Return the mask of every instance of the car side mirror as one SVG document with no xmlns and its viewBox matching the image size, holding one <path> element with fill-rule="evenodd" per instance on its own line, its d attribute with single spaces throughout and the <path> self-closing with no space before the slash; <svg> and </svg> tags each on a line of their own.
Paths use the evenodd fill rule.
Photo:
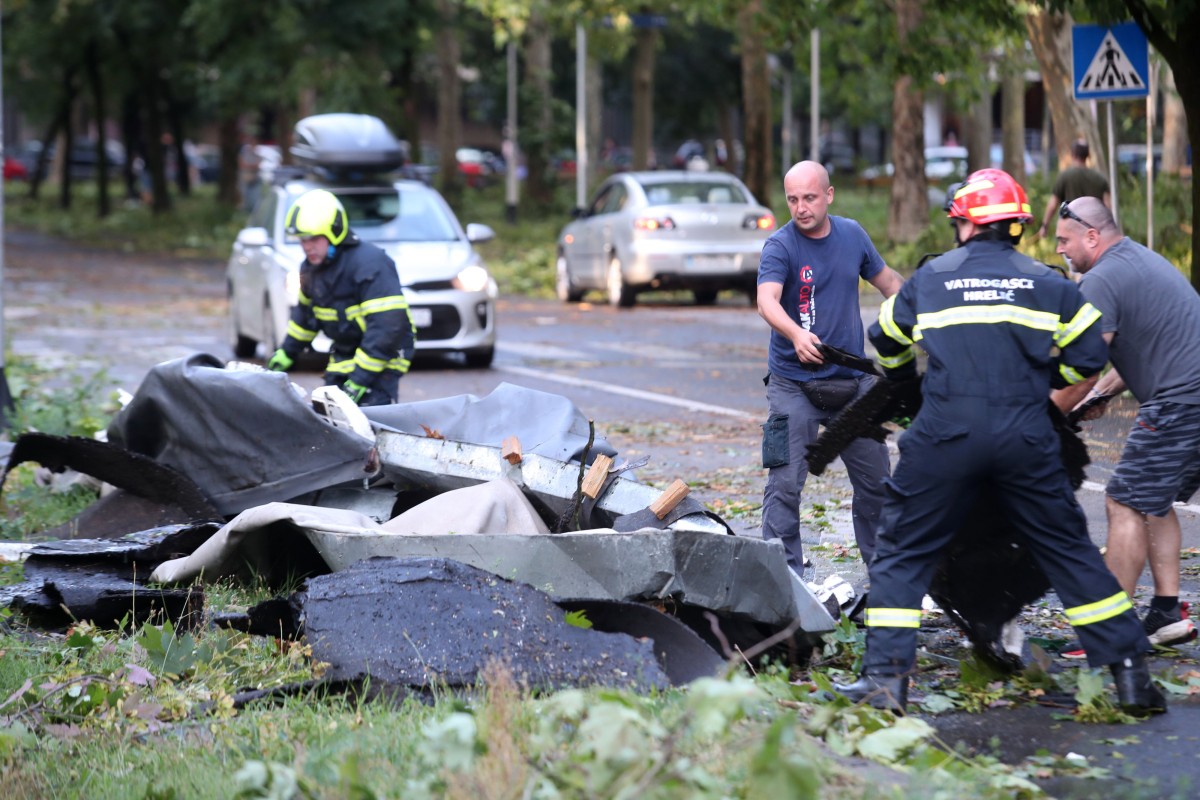
<svg viewBox="0 0 1200 800">
<path fill-rule="evenodd" d="M 494 231 L 490 226 L 479 223 L 469 223 L 466 227 L 466 233 L 468 241 L 472 243 L 480 243 L 492 240 L 496 235 Z"/>
<path fill-rule="evenodd" d="M 271 241 L 267 230 L 262 227 L 252 227 L 241 230 L 236 239 L 237 243 L 244 247 L 264 247 L 270 245 Z"/>
<path fill-rule="evenodd" d="M 574 207 L 571 212 L 571 217 L 574 219 L 582 219 L 587 217 L 588 213 L 587 209 L 580 207 Z"/>
</svg>

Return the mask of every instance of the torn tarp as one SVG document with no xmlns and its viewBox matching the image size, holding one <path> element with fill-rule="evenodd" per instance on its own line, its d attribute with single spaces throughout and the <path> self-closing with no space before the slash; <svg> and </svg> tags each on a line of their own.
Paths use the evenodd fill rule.
<svg viewBox="0 0 1200 800">
<path fill-rule="evenodd" d="M 360 436 L 330 425 L 293 388 L 286 374 L 274 372 L 226 370 L 222 361 L 210 355 L 200 354 L 159 364 L 148 373 L 130 403 L 109 423 L 108 442 L 151 458 L 188 476 L 208 497 L 221 515 L 228 517 L 250 507 L 277 500 L 286 500 L 326 487 L 367 478 L 374 472 L 371 460 L 372 444 Z"/>
<path fill-rule="evenodd" d="M 520 441 L 523 453 L 539 455 L 565 462 L 583 460 L 590 433 L 588 419 L 566 397 L 502 382 L 488 396 L 461 395 L 411 403 L 362 408 L 363 412 L 373 422 L 416 435 L 423 435 L 425 427 L 434 430 L 444 439 L 456 442 L 499 447 L 506 438 L 514 436 Z M 586 457 L 589 464 L 598 453 L 615 457 L 616 451 L 603 436 L 596 436 Z"/>
</svg>

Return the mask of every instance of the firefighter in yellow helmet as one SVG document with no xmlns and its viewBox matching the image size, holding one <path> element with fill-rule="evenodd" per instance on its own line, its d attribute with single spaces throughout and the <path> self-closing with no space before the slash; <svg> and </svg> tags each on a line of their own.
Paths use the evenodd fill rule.
<svg viewBox="0 0 1200 800">
<path fill-rule="evenodd" d="M 889 493 L 882 514 L 875 557 L 869 566 L 870 594 L 865 616 L 867 647 L 859 680 L 835 688 L 852 699 L 903 712 L 915 659 L 922 600 L 942 555 L 977 502 L 991 502 L 1013 522 L 1059 597 L 1093 667 L 1110 666 L 1121 706 L 1132 714 L 1165 711 L 1165 699 L 1153 682 L 1143 656 L 1151 647 L 1131 603 L 1088 536 L 1086 517 L 1078 504 L 1061 457 L 1060 441 L 1048 412 L 1049 390 L 1080 382 L 1101 370 L 1108 359 L 1097 312 L 1081 295 L 1075 283 L 1013 248 L 1032 217 L 1024 190 L 1005 171 L 979 170 L 951 190 L 946 207 L 959 247 L 924 264 L 894 297 L 886 299 L 869 334 L 888 379 L 916 377 L 915 348 L 928 354 L 920 411 L 899 442 L 900 457 L 892 476 L 884 481 Z"/>
<path fill-rule="evenodd" d="M 293 308 L 284 341 L 267 363 L 271 370 L 287 371 L 321 331 L 332 341 L 324 382 L 340 387 L 360 406 L 384 405 L 397 402 L 399 378 L 409 370 L 415 344 L 415 333 L 394 261 L 382 249 L 360 240 L 350 228 L 345 209 L 335 195 L 325 190 L 312 190 L 299 197 L 289 209 L 285 219 L 287 233 L 298 236 L 306 257 L 300 268 L 300 302 Z"/>
</svg>

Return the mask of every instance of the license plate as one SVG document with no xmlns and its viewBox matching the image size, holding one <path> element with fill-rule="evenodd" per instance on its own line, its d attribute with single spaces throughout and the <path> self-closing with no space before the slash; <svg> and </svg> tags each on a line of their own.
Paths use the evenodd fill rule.
<svg viewBox="0 0 1200 800">
<path fill-rule="evenodd" d="M 717 273 L 730 272 L 736 270 L 736 257 L 731 255 L 699 255 L 687 257 L 687 268 L 688 272 L 705 273 Z"/>
<path fill-rule="evenodd" d="M 425 308 L 417 308 L 409 307 L 409 314 L 410 318 L 417 328 L 427 328 L 432 326 L 432 313 L 431 309 Z"/>
</svg>

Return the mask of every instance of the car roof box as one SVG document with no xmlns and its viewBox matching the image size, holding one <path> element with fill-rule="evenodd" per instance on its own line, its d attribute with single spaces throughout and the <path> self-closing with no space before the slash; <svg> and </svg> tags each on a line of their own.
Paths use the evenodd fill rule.
<svg viewBox="0 0 1200 800">
<path fill-rule="evenodd" d="M 397 139 L 381 119 L 369 115 L 346 113 L 329 113 L 304 118 L 295 124 L 290 152 L 301 165 L 337 171 L 350 170 L 376 172 L 396 170 L 407 161 L 405 144 Z"/>
</svg>

